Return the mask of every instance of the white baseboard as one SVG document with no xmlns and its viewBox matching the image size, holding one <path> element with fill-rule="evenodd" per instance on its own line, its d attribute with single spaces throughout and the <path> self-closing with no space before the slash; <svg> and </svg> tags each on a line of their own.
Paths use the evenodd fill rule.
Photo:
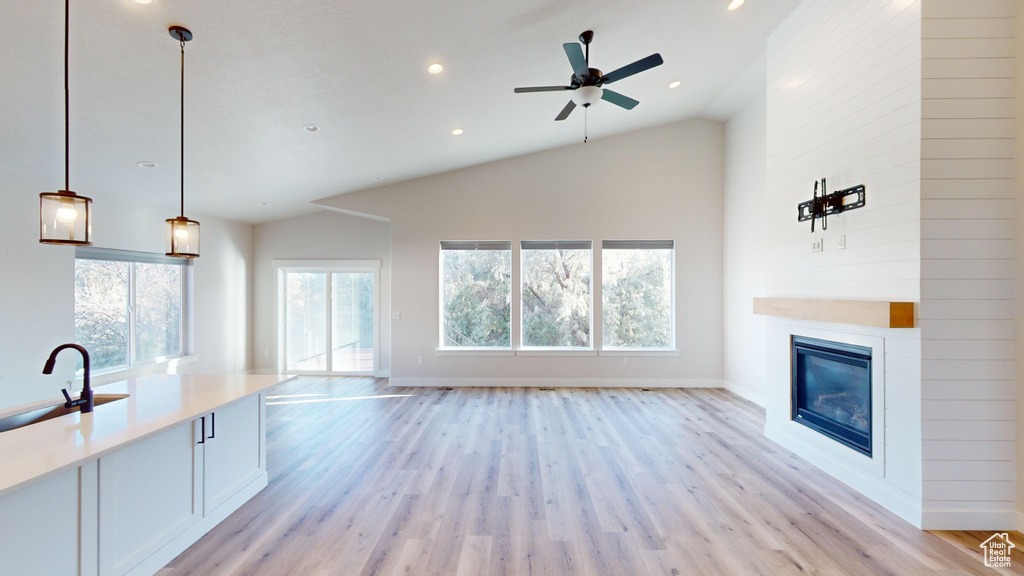
<svg viewBox="0 0 1024 576">
<path fill-rule="evenodd" d="M 1004 532 L 1018 529 L 1021 515 L 1013 509 L 1007 510 L 923 510 L 921 528 L 925 530 L 953 530 L 996 531 Z"/>
<path fill-rule="evenodd" d="M 727 380 L 723 382 L 723 387 L 733 393 L 749 401 L 754 403 L 765 409 L 767 401 L 764 395 L 754 391 L 751 389 L 740 385 L 732 381 Z"/>
<path fill-rule="evenodd" d="M 391 377 L 389 385 L 393 387 L 482 387 L 561 388 L 574 387 L 587 388 L 722 388 L 722 381 L 717 379 L 642 379 L 548 378 L 401 378 Z"/>
<path fill-rule="evenodd" d="M 853 467 L 804 443 L 784 430 L 766 425 L 764 432 L 767 438 L 775 442 L 884 507 L 918 528 L 922 528 L 922 512 L 921 503 L 905 492 L 886 482 L 884 478 L 875 476 Z"/>
<path fill-rule="evenodd" d="M 278 374 L 278 371 L 274 369 L 251 369 L 246 372 L 250 375 L 274 375 Z"/>
<path fill-rule="evenodd" d="M 391 374 L 390 368 L 385 370 L 379 370 L 375 372 L 374 377 L 379 378 L 390 378 Z"/>
</svg>

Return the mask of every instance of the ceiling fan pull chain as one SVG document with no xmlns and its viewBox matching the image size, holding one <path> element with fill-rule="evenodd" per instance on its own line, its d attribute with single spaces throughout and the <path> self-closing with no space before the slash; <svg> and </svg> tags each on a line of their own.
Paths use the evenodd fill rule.
<svg viewBox="0 0 1024 576">
<path fill-rule="evenodd" d="M 588 119 L 589 117 L 588 112 L 588 108 L 584 108 L 585 122 L 585 136 L 584 143 L 587 143 L 588 139 Z"/>
</svg>

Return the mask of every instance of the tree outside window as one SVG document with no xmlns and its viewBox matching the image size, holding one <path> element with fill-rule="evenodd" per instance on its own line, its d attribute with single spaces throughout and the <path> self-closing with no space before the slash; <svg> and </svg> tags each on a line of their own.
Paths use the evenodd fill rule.
<svg viewBox="0 0 1024 576">
<path fill-rule="evenodd" d="M 521 246 L 522 292 L 522 347 L 555 348 L 591 348 L 591 315 L 592 305 L 591 282 L 592 268 L 591 245 L 590 241 L 562 242 L 544 242 L 524 241 Z"/>
</svg>

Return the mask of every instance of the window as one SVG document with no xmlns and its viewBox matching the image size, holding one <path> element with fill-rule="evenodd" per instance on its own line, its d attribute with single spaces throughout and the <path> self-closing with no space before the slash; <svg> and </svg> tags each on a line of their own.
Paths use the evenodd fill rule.
<svg viewBox="0 0 1024 576">
<path fill-rule="evenodd" d="M 289 373 L 324 373 L 339 374 L 375 372 L 377 368 L 378 330 L 379 320 L 377 314 L 379 294 L 377 290 L 380 261 L 279 261 L 276 265 L 279 269 L 281 281 L 282 314 L 278 332 L 283 341 L 283 355 L 284 370 Z"/>
<path fill-rule="evenodd" d="M 603 241 L 602 246 L 602 283 L 603 347 L 607 349 L 674 349 L 673 278 L 674 241 Z"/>
<path fill-rule="evenodd" d="M 94 370 L 110 370 L 182 356 L 185 352 L 185 284 L 189 276 L 187 261 L 154 254 L 79 247 L 76 252 L 75 277 L 75 319 L 76 341 L 90 352 L 91 365 Z"/>
<path fill-rule="evenodd" d="M 592 243 L 588 241 L 563 241 L 557 242 L 523 241 L 521 245 L 522 314 L 521 331 L 522 347 L 553 348 L 591 348 L 592 291 L 591 287 L 592 265 Z"/>
<path fill-rule="evenodd" d="M 440 296 L 441 300 L 440 341 L 442 348 L 492 348 L 511 349 L 510 317 L 511 313 L 511 242 L 440 242 Z"/>
</svg>

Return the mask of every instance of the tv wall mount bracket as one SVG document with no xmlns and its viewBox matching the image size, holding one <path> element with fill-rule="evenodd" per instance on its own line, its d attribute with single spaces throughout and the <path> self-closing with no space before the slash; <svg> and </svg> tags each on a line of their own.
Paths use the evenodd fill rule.
<svg viewBox="0 0 1024 576">
<path fill-rule="evenodd" d="M 811 221 L 811 232 L 815 232 L 815 220 L 822 219 L 821 230 L 827 230 L 828 215 L 837 215 L 848 210 L 859 208 L 865 206 L 866 196 L 866 190 L 865 185 L 859 185 L 827 194 L 826 179 L 822 178 L 820 182 L 821 192 L 819 196 L 819 182 L 815 181 L 812 199 L 798 204 L 798 222 Z"/>
</svg>

